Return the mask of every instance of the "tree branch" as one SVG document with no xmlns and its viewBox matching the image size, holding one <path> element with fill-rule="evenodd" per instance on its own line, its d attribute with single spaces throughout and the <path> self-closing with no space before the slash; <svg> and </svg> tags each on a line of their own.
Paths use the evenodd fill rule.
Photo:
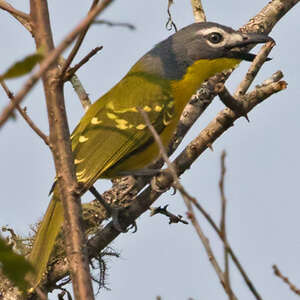
<svg viewBox="0 0 300 300">
<path fill-rule="evenodd" d="M 9 117 L 16 106 L 18 104 L 22 101 L 27 94 L 41 77 L 57 59 L 62 52 L 72 43 L 79 33 L 87 27 L 99 13 L 107 7 L 113 0 L 102 0 L 101 3 L 94 7 L 90 12 L 75 28 L 72 32 L 70 32 L 56 48 L 52 50 L 42 62 L 39 70 L 34 73 L 26 82 L 23 87 L 15 96 L 15 102 L 8 105 L 2 112 L 0 116 L 0 129 Z"/>
<path fill-rule="evenodd" d="M 27 123 L 38 136 L 44 141 L 46 145 L 50 146 L 48 137 L 39 129 L 28 115 L 26 112 L 26 110 L 21 108 L 19 104 L 15 107 Z M 15 101 L 13 94 L 9 89 L 4 81 L 1 81 L 0 83 L 6 93 L 8 97 L 11 101 Z"/>
<path fill-rule="evenodd" d="M 8 12 L 18 21 L 32 34 L 32 26 L 31 19 L 29 15 L 21 11 L 16 9 L 11 5 L 4 0 L 0 0 L 0 8 Z"/>
<path fill-rule="evenodd" d="M 90 300 L 94 299 L 93 291 L 89 268 L 89 262 L 87 257 L 86 240 L 83 227 L 81 203 L 77 187 L 77 182 L 73 162 L 73 158 L 69 131 L 64 103 L 63 84 L 59 78 L 60 70 L 57 62 L 51 64 L 45 71 L 42 78 L 45 92 L 48 115 L 50 132 L 50 139 L 58 181 L 59 197 L 63 204 L 64 214 L 65 245 L 75 299 L 80 300 L 86 299 Z M 55 52 L 50 23 L 47 1 L 43 0 L 31 0 L 30 5 L 31 15 L 34 22 L 36 47 L 45 49 L 46 53 Z"/>
<path fill-rule="evenodd" d="M 275 275 L 282 279 L 289 287 L 295 294 L 300 295 L 300 289 L 295 286 L 295 285 L 291 283 L 288 277 L 284 276 L 276 265 L 273 265 L 272 267 Z"/>
<path fill-rule="evenodd" d="M 265 62 L 269 54 L 275 45 L 275 43 L 271 41 L 269 42 L 268 42 L 262 46 L 259 52 L 253 61 L 244 78 L 239 85 L 237 89 L 234 94 L 237 98 L 241 95 L 245 94 L 255 78 L 262 66 Z"/>
<path fill-rule="evenodd" d="M 71 79 L 71 78 L 78 70 L 80 68 L 86 63 L 88 62 L 90 58 L 98 53 L 103 47 L 104 46 L 100 46 L 93 49 L 82 59 L 73 67 L 68 69 L 68 70 L 64 77 L 64 81 L 67 81 Z"/>
<path fill-rule="evenodd" d="M 61 68 L 61 79 L 63 79 L 65 74 L 65 73 L 69 67 L 79 50 L 80 47 L 84 39 L 91 24 L 91 21 L 82 31 L 79 36 L 72 50 L 67 58 Z M 90 14 L 95 7 L 96 7 L 99 1 L 100 0 L 93 0 L 93 2 L 89 11 Z"/>
<path fill-rule="evenodd" d="M 203 6 L 201 0 L 191 0 L 191 3 L 195 20 L 195 22 L 205 22 L 206 20 L 205 12 L 203 8 Z"/>
<path fill-rule="evenodd" d="M 29 15 L 21 11 L 16 9 L 5 1 L 4 0 L 0 0 L 0 8 L 6 11 L 15 16 L 17 16 L 24 19 L 28 21 L 31 19 Z"/>
</svg>

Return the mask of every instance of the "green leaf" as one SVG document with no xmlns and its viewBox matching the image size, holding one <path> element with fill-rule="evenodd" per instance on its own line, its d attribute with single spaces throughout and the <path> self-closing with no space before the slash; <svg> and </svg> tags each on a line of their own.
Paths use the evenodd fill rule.
<svg viewBox="0 0 300 300">
<path fill-rule="evenodd" d="M 29 271 L 33 271 L 32 265 L 26 260 L 24 256 L 17 254 L 8 246 L 4 240 L 0 236 L 0 269 L 5 276 L 15 285 L 21 290 L 25 291 L 28 286 L 28 282 L 25 280 L 25 276 Z"/>
<path fill-rule="evenodd" d="M 40 62 L 43 58 L 43 54 L 38 51 L 37 53 L 27 56 L 22 60 L 17 62 L 8 69 L 1 77 L 1 80 L 14 78 L 22 76 L 28 73 L 33 69 L 36 64 Z"/>
</svg>

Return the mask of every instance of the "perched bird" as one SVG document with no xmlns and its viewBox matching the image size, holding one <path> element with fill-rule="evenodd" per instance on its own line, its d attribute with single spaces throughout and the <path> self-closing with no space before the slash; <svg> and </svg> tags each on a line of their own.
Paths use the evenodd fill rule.
<svg viewBox="0 0 300 300">
<path fill-rule="evenodd" d="M 82 194 L 86 191 L 100 178 L 113 178 L 119 176 L 124 171 L 132 171 L 144 168 L 159 156 L 159 149 L 146 125 L 140 110 L 144 110 L 165 146 L 169 143 L 183 109 L 191 97 L 204 81 L 218 72 L 233 68 L 242 60 L 252 60 L 256 56 L 247 52 L 244 47 L 250 44 L 264 43 L 272 39 L 265 35 L 239 32 L 227 27 L 211 22 L 204 22 L 189 25 L 158 44 L 141 58 L 130 70 L 123 79 L 104 95 L 91 105 L 71 135 L 72 147 L 77 178 L 82 188 Z M 60 199 L 58 188 L 55 187 L 51 201 L 37 233 L 29 259 L 36 268 L 36 285 L 40 280 L 45 270 L 56 238 L 63 223 L 63 209 Z"/>
</svg>

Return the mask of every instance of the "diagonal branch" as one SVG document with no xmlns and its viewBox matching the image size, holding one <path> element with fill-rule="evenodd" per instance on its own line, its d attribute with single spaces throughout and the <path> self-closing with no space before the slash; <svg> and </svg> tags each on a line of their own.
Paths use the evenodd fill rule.
<svg viewBox="0 0 300 300">
<path fill-rule="evenodd" d="M 68 69 L 68 70 L 65 75 L 63 80 L 66 81 L 70 80 L 73 75 L 74 77 L 74 75 L 78 70 L 80 68 L 86 63 L 88 62 L 90 58 L 98 53 L 103 47 L 104 46 L 100 46 L 93 49 L 82 59 L 73 67 Z"/>
<path fill-rule="evenodd" d="M 191 0 L 191 3 L 195 20 L 195 22 L 206 22 L 206 18 L 205 13 L 201 0 Z"/>
<path fill-rule="evenodd" d="M 32 28 L 32 24 L 31 19 L 29 15 L 19 10 L 15 9 L 12 5 L 8 3 L 4 0 L 0 0 L 0 8 L 8 12 L 19 22 L 32 34 L 33 34 Z"/>
<path fill-rule="evenodd" d="M 11 5 L 5 1 L 4 0 L 0 0 L 0 8 L 8 12 L 14 16 L 17 17 L 19 17 L 27 21 L 30 21 L 31 19 L 29 15 L 17 9 L 16 9 Z"/>
<path fill-rule="evenodd" d="M 28 115 L 25 110 L 26 109 L 22 109 L 19 104 L 15 107 L 27 123 L 38 136 L 44 141 L 46 145 L 50 146 L 48 137 L 39 129 Z M 4 81 L 1 81 L 0 83 L 6 93 L 8 97 L 12 102 L 15 101 L 13 94 L 9 89 Z"/>
<path fill-rule="evenodd" d="M 293 283 L 290 282 L 289 278 L 283 275 L 277 266 L 278 265 L 273 265 L 272 267 L 275 275 L 282 279 L 289 287 L 295 294 L 300 296 L 300 289 L 296 287 Z"/>
<path fill-rule="evenodd" d="M 88 31 L 91 24 L 91 21 L 82 31 L 79 36 L 74 46 L 69 55 L 65 61 L 61 68 L 61 79 L 63 79 L 65 74 L 65 73 L 69 67 L 79 50 L 80 47 Z M 99 2 L 99 0 L 93 0 L 93 2 L 89 11 L 90 14 L 96 6 Z M 112 0 L 113 1 L 108 1 L 110 2 L 114 1 Z"/>
<path fill-rule="evenodd" d="M 17 104 L 21 102 L 27 94 L 41 77 L 57 59 L 62 52 L 71 44 L 81 31 L 85 29 L 101 11 L 105 9 L 113 0 L 102 0 L 101 3 L 94 7 L 86 17 L 77 25 L 73 31 L 69 33 L 57 47 L 51 51 L 47 57 L 43 61 L 40 66 L 40 69 L 33 74 L 26 82 L 19 92 L 16 94 L 14 103 L 10 103 L 2 112 L 0 116 L 0 128 L 2 127 L 9 117 L 15 108 Z"/>
</svg>

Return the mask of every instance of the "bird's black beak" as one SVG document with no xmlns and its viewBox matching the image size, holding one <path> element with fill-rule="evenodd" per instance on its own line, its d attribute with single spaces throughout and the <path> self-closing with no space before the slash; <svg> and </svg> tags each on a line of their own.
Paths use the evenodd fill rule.
<svg viewBox="0 0 300 300">
<path fill-rule="evenodd" d="M 248 61 L 253 61 L 256 56 L 256 55 L 248 52 L 249 48 L 247 46 L 251 45 L 255 45 L 261 43 L 265 43 L 270 41 L 275 43 L 275 42 L 272 38 L 268 36 L 263 34 L 249 33 L 240 33 L 240 38 L 238 39 L 233 40 L 232 42 L 228 44 L 226 48 L 227 52 L 226 56 L 231 58 L 235 58 Z M 271 58 L 267 58 L 268 61 Z"/>
</svg>

